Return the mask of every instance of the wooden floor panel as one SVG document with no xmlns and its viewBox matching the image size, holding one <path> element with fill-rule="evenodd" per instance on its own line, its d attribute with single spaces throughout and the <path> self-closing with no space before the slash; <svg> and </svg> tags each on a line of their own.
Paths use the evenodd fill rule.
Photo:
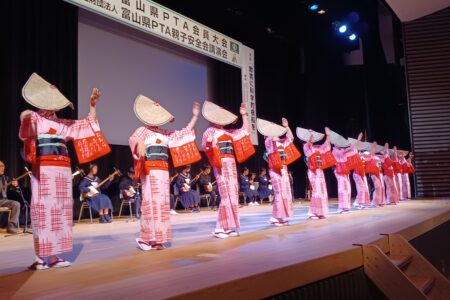
<svg viewBox="0 0 450 300">
<path fill-rule="evenodd" d="M 324 220 L 307 220 L 307 205 L 296 204 L 291 226 L 274 228 L 267 223 L 271 213 L 271 205 L 240 208 L 242 228 L 240 237 L 221 240 L 210 237 L 215 224 L 216 212 L 203 211 L 199 214 L 184 213 L 171 217 L 174 237 L 171 247 L 163 251 L 152 251 L 144 252 L 137 249 L 134 240 L 138 233 L 139 223 L 116 219 L 112 224 L 84 223 L 74 226 L 74 250 L 72 254 L 64 257 L 74 262 L 73 266 L 63 269 L 53 269 L 42 271 L 27 271 L 23 268 L 32 262 L 33 252 L 31 235 L 0 237 L 0 299 L 89 299 L 155 299 L 175 297 L 190 299 L 216 299 L 259 298 L 271 295 L 362 266 L 361 248 L 351 245 L 376 242 L 384 249 L 386 240 L 379 233 L 400 233 L 410 240 L 450 219 L 450 200 L 423 200 L 404 201 L 400 205 L 356 211 L 343 215 L 335 215 L 336 205 L 331 205 L 331 216 Z"/>
</svg>

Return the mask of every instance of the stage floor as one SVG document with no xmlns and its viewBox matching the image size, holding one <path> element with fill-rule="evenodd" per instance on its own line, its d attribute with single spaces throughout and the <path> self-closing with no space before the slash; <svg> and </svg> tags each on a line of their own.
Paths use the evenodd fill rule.
<svg viewBox="0 0 450 300">
<path fill-rule="evenodd" d="M 241 237 L 223 240 L 212 238 L 211 233 L 215 226 L 216 212 L 204 211 L 198 214 L 184 213 L 171 217 L 174 240 L 170 248 L 163 251 L 139 251 L 134 241 L 138 234 L 139 221 L 129 222 L 123 218 L 110 224 L 78 222 L 74 228 L 74 252 L 62 257 L 74 262 L 73 266 L 63 269 L 52 269 L 41 271 L 26 271 L 25 267 L 33 262 L 32 235 L 6 236 L 0 231 L 0 299 L 36 299 L 71 298 L 98 299 L 149 298 L 154 299 L 177 297 L 204 299 L 259 298 L 268 296 L 359 267 L 362 263 L 361 249 L 351 244 L 367 244 L 381 239 L 379 233 L 401 233 L 409 240 L 449 220 L 450 216 L 450 200 L 405 200 L 396 206 L 358 210 L 342 215 L 336 214 L 337 204 L 330 204 L 330 216 L 324 220 L 307 220 L 308 202 L 295 203 L 295 217 L 291 219 L 291 225 L 286 227 L 273 227 L 268 224 L 272 207 L 267 204 L 255 207 L 244 207 L 239 210 L 241 218 Z M 275 277 L 278 284 L 272 284 Z"/>
</svg>

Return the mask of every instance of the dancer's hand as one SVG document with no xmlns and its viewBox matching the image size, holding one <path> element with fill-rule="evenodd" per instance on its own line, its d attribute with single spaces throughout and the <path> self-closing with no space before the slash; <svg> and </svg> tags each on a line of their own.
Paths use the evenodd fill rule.
<svg viewBox="0 0 450 300">
<path fill-rule="evenodd" d="M 145 145 L 143 141 L 139 141 L 137 144 L 137 151 L 139 158 L 141 158 L 145 156 L 146 150 Z"/>
<path fill-rule="evenodd" d="M 240 108 L 240 114 L 243 115 L 247 115 L 247 111 L 246 104 L 243 102 L 242 101 Z"/>
<path fill-rule="evenodd" d="M 194 101 L 193 103 L 193 107 L 192 110 L 193 116 L 198 117 L 200 114 L 201 108 L 201 104 L 197 102 Z"/>
<path fill-rule="evenodd" d="M 30 117 L 32 113 L 32 111 L 30 110 L 24 110 L 20 115 L 20 121 L 22 122 L 26 119 L 30 118 Z"/>
<path fill-rule="evenodd" d="M 360 132 L 357 138 L 358 141 L 361 141 L 363 137 L 363 133 L 361 132 Z"/>
<path fill-rule="evenodd" d="M 284 127 L 288 127 L 289 125 L 288 120 L 286 118 L 282 118 L 282 126 Z"/>
<path fill-rule="evenodd" d="M 328 137 L 330 134 L 330 129 L 327 127 L 325 127 L 325 133 Z"/>
<path fill-rule="evenodd" d="M 98 88 L 93 88 L 90 98 L 90 105 L 93 107 L 95 107 L 100 98 L 101 94 L 101 93 Z"/>
</svg>

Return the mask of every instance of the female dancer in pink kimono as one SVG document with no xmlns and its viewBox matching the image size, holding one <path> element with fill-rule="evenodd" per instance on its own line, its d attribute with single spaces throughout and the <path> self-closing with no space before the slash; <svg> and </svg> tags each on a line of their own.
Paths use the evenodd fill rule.
<svg viewBox="0 0 450 300">
<path fill-rule="evenodd" d="M 140 235 L 136 240 L 138 247 L 145 251 L 166 249 L 164 244 L 172 241 L 172 235 L 170 225 L 170 197 L 168 153 L 170 151 L 175 166 L 186 165 L 202 159 L 195 144 L 194 127 L 200 113 L 200 104 L 194 102 L 192 112 L 193 116 L 185 128 L 181 130 L 171 131 L 158 128 L 169 122 L 173 121 L 174 117 L 158 103 L 140 94 L 136 99 L 134 107 L 136 116 L 146 125 L 136 129 L 129 139 L 129 145 L 135 161 L 135 177 L 139 176 L 142 187 L 142 197 L 140 227 Z"/>
<path fill-rule="evenodd" d="M 393 162 L 389 155 L 389 146 L 387 142 L 385 145 L 384 154 L 382 162 L 382 167 L 384 175 L 384 181 L 386 189 L 386 201 L 391 205 L 396 205 L 399 201 L 399 196 L 395 179 L 394 178 Z"/>
<path fill-rule="evenodd" d="M 312 219 L 324 219 L 328 211 L 328 196 L 326 183 L 323 171 L 324 168 L 331 167 L 331 165 L 324 166 L 325 163 L 328 164 L 325 154 L 331 154 L 331 145 L 329 136 L 330 132 L 329 128 L 325 127 L 326 141 L 321 145 L 314 145 L 312 142 L 313 135 L 311 135 L 311 140 L 304 144 L 303 149 L 308 161 L 308 176 L 312 189 L 312 193 L 308 215 Z M 311 167 L 313 160 L 316 167 Z"/>
<path fill-rule="evenodd" d="M 287 165 L 300 158 L 301 154 L 295 147 L 293 143 L 294 136 L 289 126 L 287 119 L 283 118 L 282 121 L 282 125 L 285 129 L 286 133 L 285 138 L 266 136 L 265 143 L 266 151 L 269 158 L 269 172 L 274 192 L 274 196 L 272 216 L 270 219 L 270 224 L 277 226 L 281 226 L 290 224 L 285 219 L 293 216 L 292 198 L 292 194 Z"/>
<path fill-rule="evenodd" d="M 380 207 L 385 205 L 385 189 L 383 177 L 383 173 L 381 171 L 381 164 L 382 162 L 380 157 L 375 154 L 376 150 L 377 144 L 378 143 L 374 142 L 370 153 L 367 158 L 365 164 L 365 169 L 366 173 L 370 174 L 374 187 L 372 198 L 372 206 Z"/>
<path fill-rule="evenodd" d="M 70 262 L 61 259 L 58 255 L 62 253 L 71 252 L 73 247 L 72 230 L 73 207 L 71 162 L 67 151 L 66 142 L 74 139 L 74 145 L 80 163 L 85 163 L 108 153 L 110 149 L 107 143 L 102 136 L 96 115 L 96 105 L 100 96 L 100 91 L 94 87 L 90 99 L 90 111 L 87 117 L 81 120 L 70 120 L 58 118 L 54 113 L 61 109 L 73 105 L 56 88 L 34 73 L 24 86 L 23 95 L 26 101 L 40 109 L 36 112 L 29 110 L 23 111 L 20 117 L 21 123 L 19 131 L 19 138 L 24 142 L 25 156 L 26 160 L 32 164 L 33 174 L 31 181 L 32 196 L 31 201 L 31 217 L 35 254 L 35 261 L 29 268 L 35 270 L 42 270 L 51 267 L 60 268 L 70 266 Z"/>
<path fill-rule="evenodd" d="M 239 236 L 240 222 L 238 212 L 239 190 L 235 156 L 238 162 L 242 162 L 254 153 L 253 145 L 249 144 L 249 136 L 251 131 L 248 120 L 246 107 L 243 102 L 240 107 L 240 113 L 242 117 L 243 124 L 240 129 L 225 129 L 224 126 L 232 123 L 237 120 L 237 116 L 214 104 L 208 101 L 205 101 L 202 112 L 204 117 L 213 124 L 203 133 L 202 146 L 213 168 L 214 174 L 217 181 L 218 190 L 221 198 L 221 202 L 218 211 L 218 217 L 215 230 L 212 233 L 215 237 L 224 239 L 230 237 L 235 237 Z"/>
<path fill-rule="evenodd" d="M 415 169 L 412 163 L 412 158 L 414 157 L 413 153 L 409 153 L 409 156 L 407 160 L 404 156 L 401 156 L 399 161 L 400 161 L 402 168 L 402 191 L 401 200 L 410 199 L 411 199 L 411 189 L 409 175 L 415 173 Z"/>
</svg>

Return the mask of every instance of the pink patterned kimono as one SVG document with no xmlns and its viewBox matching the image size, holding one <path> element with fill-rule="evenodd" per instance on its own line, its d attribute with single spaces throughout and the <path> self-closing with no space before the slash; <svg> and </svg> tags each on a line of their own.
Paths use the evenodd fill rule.
<svg viewBox="0 0 450 300">
<path fill-rule="evenodd" d="M 72 251 L 73 240 L 72 235 L 73 202 L 72 193 L 72 178 L 70 162 L 65 142 L 73 139 L 79 160 L 85 162 L 99 157 L 109 152 L 109 147 L 101 134 L 97 119 L 90 115 L 86 118 L 81 120 L 67 120 L 57 118 L 54 114 L 50 116 L 41 111 L 31 113 L 30 118 L 25 119 L 21 124 L 18 135 L 25 145 L 25 154 L 27 161 L 33 164 L 33 174 L 31 178 L 32 197 L 31 202 L 31 220 L 33 231 L 34 246 L 36 255 L 40 257 L 46 257 Z"/>
<path fill-rule="evenodd" d="M 336 177 L 338 185 L 338 209 L 346 211 L 346 210 L 350 210 L 351 206 L 351 187 L 348 168 L 346 166 L 347 158 L 345 150 L 334 147 L 332 151 L 337 163 L 335 168 L 334 173 Z M 345 166 L 341 168 L 339 166 Z"/>
<path fill-rule="evenodd" d="M 274 192 L 274 196 L 272 216 L 276 218 L 282 219 L 293 216 L 292 195 L 287 166 L 286 164 L 283 164 L 283 168 L 279 170 L 270 168 L 269 173 Z M 288 147 L 293 142 L 291 138 L 287 137 L 278 141 L 274 141 L 272 138 L 268 137 L 265 140 L 265 145 L 268 156 L 276 151 L 281 152 L 285 155 L 284 148 Z"/>
<path fill-rule="evenodd" d="M 402 157 L 399 161 L 402 166 L 403 173 L 401 183 L 402 181 L 402 193 L 400 198 L 401 200 L 410 199 L 411 197 L 411 190 L 410 181 L 409 177 L 410 173 L 414 173 L 414 167 L 412 167 L 411 163 L 406 160 L 406 159 Z"/>
<path fill-rule="evenodd" d="M 135 162 L 143 162 L 135 167 L 135 172 L 139 173 L 142 186 L 142 196 L 140 226 L 140 238 L 145 241 L 160 244 L 166 243 L 172 241 L 172 235 L 170 225 L 170 182 L 168 168 L 168 149 L 190 144 L 195 140 L 195 135 L 194 130 L 184 129 L 177 131 L 171 131 L 149 126 L 144 126 L 139 128 L 129 137 L 129 143 Z M 146 150 L 145 157 L 140 160 L 137 151 L 137 145 L 140 140 L 144 143 Z"/>
<path fill-rule="evenodd" d="M 309 210 L 308 214 L 316 216 L 325 216 L 328 212 L 328 196 L 326 182 L 324 176 L 323 169 L 318 169 L 314 170 L 308 169 L 308 178 L 311 184 L 312 192 Z M 313 153 L 317 152 L 324 153 L 331 150 L 331 146 L 329 141 L 326 141 L 325 143 L 319 146 L 308 143 L 304 144 L 303 148 L 305 155 L 309 158 Z"/>
<path fill-rule="evenodd" d="M 378 175 L 375 174 L 371 174 L 371 178 L 374 185 L 374 190 L 372 198 L 372 205 L 379 206 L 384 206 L 385 204 L 385 189 L 383 177 L 383 173 L 381 171 L 381 159 L 378 155 L 373 155 L 371 160 L 375 160 L 380 169 L 380 174 Z"/>
<path fill-rule="evenodd" d="M 392 159 L 393 161 L 393 166 L 394 174 L 395 186 L 396 184 L 399 200 L 403 193 L 402 184 L 402 180 L 403 172 L 401 164 L 396 156 Z"/>
<path fill-rule="evenodd" d="M 393 162 L 390 158 L 389 155 L 385 155 L 383 158 L 382 166 L 384 175 L 384 181 L 386 188 L 386 201 L 387 201 L 391 204 L 397 204 L 399 201 L 399 196 L 397 188 L 396 182 L 394 179 L 394 171 L 392 166 Z"/>
<path fill-rule="evenodd" d="M 215 127 L 210 127 L 203 133 L 202 143 L 202 147 L 205 151 L 210 151 L 215 150 L 220 152 L 220 156 L 221 168 L 217 167 L 211 162 L 217 183 L 218 189 L 221 199 L 216 226 L 216 229 L 221 229 L 240 228 L 240 222 L 238 213 L 239 193 L 238 179 L 235 160 L 232 143 L 250 134 L 246 128 L 231 130 Z M 213 138 L 211 142 L 207 142 L 209 138 Z"/>
<path fill-rule="evenodd" d="M 370 204 L 370 197 L 367 179 L 366 174 L 364 168 L 364 166 L 359 167 L 361 168 L 356 168 L 353 172 L 353 178 L 356 186 L 357 192 L 355 202 L 361 206 L 369 206 Z M 364 163 L 367 158 L 365 155 L 360 154 L 360 157 L 363 162 Z"/>
</svg>

